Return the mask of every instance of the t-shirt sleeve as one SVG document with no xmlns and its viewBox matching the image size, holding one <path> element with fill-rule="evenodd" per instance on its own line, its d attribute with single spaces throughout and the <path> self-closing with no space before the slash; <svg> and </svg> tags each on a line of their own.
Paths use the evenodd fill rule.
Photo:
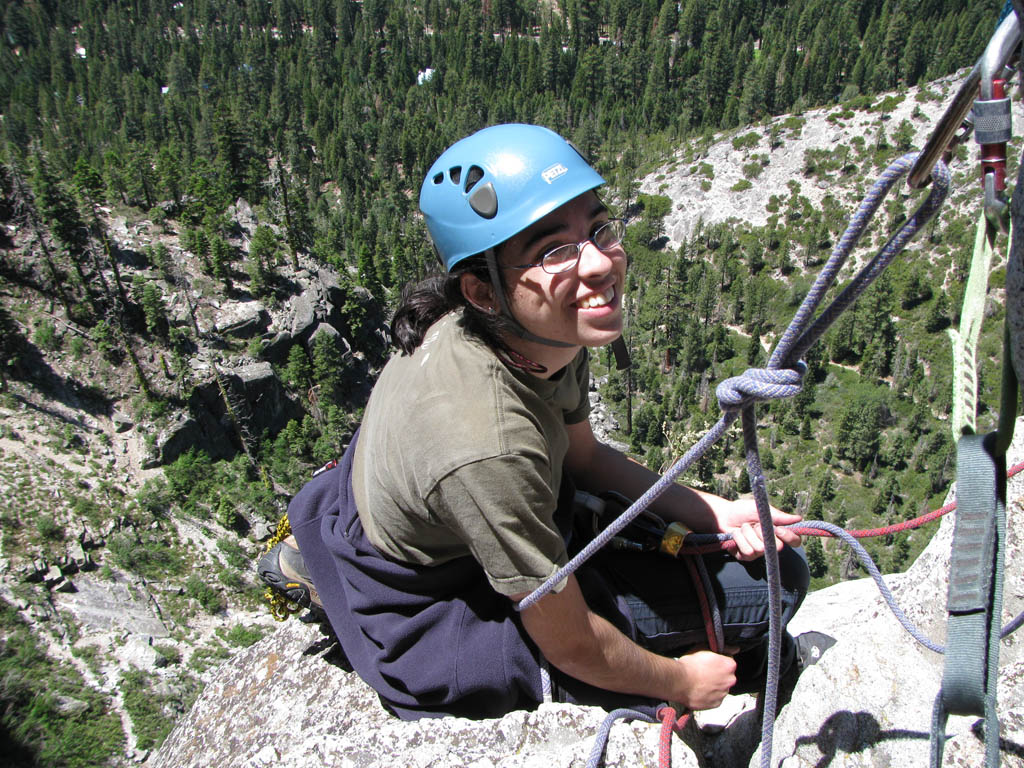
<svg viewBox="0 0 1024 768">
<path fill-rule="evenodd" d="M 547 466 L 538 467 L 534 461 L 524 456 L 503 455 L 471 463 L 460 467 L 440 480 L 428 499 L 431 509 L 468 547 L 474 557 L 481 565 L 492 587 L 501 594 L 510 595 L 531 591 L 546 581 L 567 559 L 564 542 L 553 520 L 557 501 L 545 476 Z"/>
<path fill-rule="evenodd" d="M 589 395 L 590 381 L 589 358 L 589 352 L 588 348 L 583 348 L 572 363 L 575 382 L 578 389 L 578 403 L 576 407 L 565 414 L 565 424 L 571 424 L 580 423 L 588 418 L 591 410 Z"/>
</svg>

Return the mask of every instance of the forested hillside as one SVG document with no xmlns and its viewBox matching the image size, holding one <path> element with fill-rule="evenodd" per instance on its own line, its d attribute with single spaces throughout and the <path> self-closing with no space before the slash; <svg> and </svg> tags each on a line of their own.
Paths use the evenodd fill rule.
<svg viewBox="0 0 1024 768">
<path fill-rule="evenodd" d="M 102 765 L 144 759 L 230 648 L 254 642 L 269 624 L 249 565 L 287 501 L 315 466 L 337 455 L 357 424 L 373 377 L 388 354 L 384 327 L 402 286 L 435 266 L 415 202 L 424 170 L 448 143 L 489 123 L 512 121 L 543 123 L 572 139 L 608 178 L 611 207 L 630 217 L 629 338 L 635 362 L 630 376 L 612 371 L 603 352 L 594 361 L 600 396 L 619 424 L 613 436 L 655 469 L 677 456 L 718 417 L 713 385 L 747 366 L 761 364 L 834 243 L 855 200 L 876 171 L 910 146 L 949 97 L 950 83 L 927 85 L 978 58 L 1003 3 L 960 0 L 684 0 L 466 1 L 308 0 L 169 2 L 0 2 L 0 453 L 0 754 L 9 740 L 19 765 Z M 940 502 L 952 477 L 947 327 L 956 322 L 975 207 L 954 210 L 926 232 L 927 256 L 896 268 L 811 352 L 806 390 L 796 400 L 762 409 L 765 463 L 775 504 L 849 525 L 910 517 Z M 871 129 L 828 149 L 806 150 L 792 178 L 773 187 L 764 222 L 692 220 L 675 240 L 664 223 L 685 201 L 668 197 L 670 178 L 686 174 L 698 196 L 734 170 L 710 161 L 715 147 L 726 147 L 743 177 L 726 191 L 741 196 L 796 141 L 815 107 L 836 127 L 870 116 Z M 730 496 L 747 490 L 736 434 L 703 460 L 687 480 Z M 899 569 L 925 544 L 922 534 L 872 544 L 884 568 Z M 813 547 L 816 585 L 852 575 L 855 568 L 836 548 Z M 902 193 L 889 202 L 868 237 L 877 244 L 913 203 Z M 92 627 L 89 601 L 104 598 L 138 623 Z M 984 369 L 980 418 L 992 418 L 994 369 Z M 974 190 L 974 168 L 961 149 L 956 185 Z M 997 358 L 996 337 L 986 330 L 981 355 Z M 914 114 L 890 120 L 904 100 Z"/>
<path fill-rule="evenodd" d="M 359 266 L 359 279 L 383 298 L 432 261 L 409 196 L 434 158 L 450 142 L 486 124 L 511 120 L 544 124 L 571 137 L 621 189 L 630 184 L 641 159 L 691 132 L 731 127 L 853 95 L 917 84 L 973 62 L 990 34 L 999 3 L 958 0 L 809 0 L 805 2 L 586 0 L 559 5 L 526 1 L 470 2 L 296 2 L 5 2 L 0 91 L 7 164 L 39 186 L 54 178 L 93 202 L 160 210 L 214 241 L 226 223 L 218 219 L 235 198 L 270 204 L 284 225 L 287 249 L 312 249 L 323 259 Z M 74 252 L 83 229 L 40 187 L 35 194 L 42 219 L 63 221 L 60 239 Z"/>
</svg>

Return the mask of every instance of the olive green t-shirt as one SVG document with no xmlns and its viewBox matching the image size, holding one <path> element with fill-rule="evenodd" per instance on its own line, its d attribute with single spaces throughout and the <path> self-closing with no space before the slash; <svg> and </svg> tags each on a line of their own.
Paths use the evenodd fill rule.
<svg viewBox="0 0 1024 768">
<path fill-rule="evenodd" d="M 448 314 L 432 326 L 413 355 L 393 357 L 384 368 L 370 396 L 355 451 L 352 482 L 360 519 L 371 544 L 396 560 L 431 566 L 470 554 L 477 559 L 495 590 L 509 596 L 536 588 L 567 561 L 564 543 L 553 520 L 568 442 L 567 426 L 589 417 L 589 371 L 587 351 L 583 349 L 569 365 L 547 380 L 507 367 L 486 344 L 462 330 L 456 314 Z"/>
</svg>

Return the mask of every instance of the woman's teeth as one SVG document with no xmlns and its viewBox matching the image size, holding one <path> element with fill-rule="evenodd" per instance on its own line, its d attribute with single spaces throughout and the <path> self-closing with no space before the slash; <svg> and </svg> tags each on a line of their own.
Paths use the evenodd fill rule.
<svg viewBox="0 0 1024 768">
<path fill-rule="evenodd" d="M 604 293 L 592 295 L 578 302 L 578 306 L 583 309 L 588 309 L 600 307 L 607 305 L 615 296 L 614 286 L 610 286 Z"/>
</svg>

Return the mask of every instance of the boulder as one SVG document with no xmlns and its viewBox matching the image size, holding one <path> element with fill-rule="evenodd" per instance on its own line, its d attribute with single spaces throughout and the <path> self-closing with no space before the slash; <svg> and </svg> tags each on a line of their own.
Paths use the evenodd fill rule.
<svg viewBox="0 0 1024 768">
<path fill-rule="evenodd" d="M 271 634 L 221 666 L 188 713 L 149 760 L 151 768 L 251 768 L 258 766 L 285 768 L 428 766 L 471 766 L 493 768 L 520 766 L 583 766 L 605 713 L 597 708 L 550 704 L 531 712 L 520 711 L 492 721 L 445 718 L 405 722 L 388 715 L 371 689 L 353 673 L 345 671 L 322 641 L 318 628 L 291 619 Z M 658 752 L 659 725 L 620 722 L 612 730 L 604 765 L 624 768 L 648 764 Z M 678 768 L 697 768 L 697 758 L 681 739 L 672 740 L 672 764 Z"/>
<path fill-rule="evenodd" d="M 270 362 L 277 365 L 284 365 L 287 361 L 288 356 L 290 349 L 294 342 L 292 334 L 288 331 L 280 331 L 275 333 L 268 333 L 263 336 L 263 344 L 261 353 L 261 357 Z"/>
<path fill-rule="evenodd" d="M 334 327 L 327 323 L 320 323 L 312 333 L 309 338 L 308 345 L 311 349 L 318 338 L 325 335 L 333 341 L 340 339 L 342 335 Z"/>
<path fill-rule="evenodd" d="M 188 403 L 188 411 L 179 414 L 157 436 L 154 453 L 144 466 L 148 468 L 170 463 L 190 449 L 203 450 L 213 459 L 232 458 L 241 447 L 233 418 L 241 420 L 249 434 L 257 438 L 265 433 L 276 434 L 291 419 L 301 414 L 298 404 L 289 399 L 269 362 L 262 361 L 232 369 L 221 370 L 220 379 L 231 402 L 232 413 L 229 413 L 216 378 L 209 379 L 205 384 L 195 387 Z"/>
<path fill-rule="evenodd" d="M 242 302 L 232 302 L 215 314 L 214 323 L 215 329 L 221 333 L 238 338 L 250 338 L 263 334 L 270 322 L 270 316 L 261 302 L 253 300 Z"/>
<path fill-rule="evenodd" d="M 318 323 L 317 312 L 317 299 L 320 293 L 312 287 L 293 299 L 291 306 L 291 313 L 290 334 L 293 339 L 306 339 Z"/>
<path fill-rule="evenodd" d="M 169 636 L 169 630 L 153 609 L 147 595 L 115 572 L 113 578 L 104 579 L 94 572 L 80 575 L 76 582 L 77 591 L 70 594 L 53 595 L 53 600 L 58 610 L 70 612 L 84 632 L 127 632 L 131 636 L 140 635 L 148 638 Z"/>
<path fill-rule="evenodd" d="M 252 434 L 258 436 L 266 432 L 274 435 L 283 428 L 290 419 L 301 415 L 299 408 L 288 398 L 282 385 L 269 362 L 261 361 L 234 369 L 226 380 L 225 385 L 231 392 L 240 395 L 236 409 L 243 408 L 249 412 L 235 414 L 247 420 L 247 427 Z"/>
<path fill-rule="evenodd" d="M 202 396 L 198 388 L 189 401 L 189 411 L 180 413 L 158 433 L 154 447 L 154 452 L 144 464 L 144 469 L 171 463 L 190 449 L 203 450 L 213 459 L 230 458 L 234 456 L 236 450 L 219 419 L 206 407 L 202 404 Z"/>
<path fill-rule="evenodd" d="M 226 211 L 226 216 L 237 225 L 237 227 L 245 232 L 251 237 L 259 223 L 255 214 L 250 204 L 242 198 L 238 198 Z"/>
<path fill-rule="evenodd" d="M 130 417 L 118 410 L 114 410 L 111 416 L 111 420 L 114 426 L 116 432 L 121 433 L 128 431 L 134 426 L 134 423 Z"/>
</svg>

